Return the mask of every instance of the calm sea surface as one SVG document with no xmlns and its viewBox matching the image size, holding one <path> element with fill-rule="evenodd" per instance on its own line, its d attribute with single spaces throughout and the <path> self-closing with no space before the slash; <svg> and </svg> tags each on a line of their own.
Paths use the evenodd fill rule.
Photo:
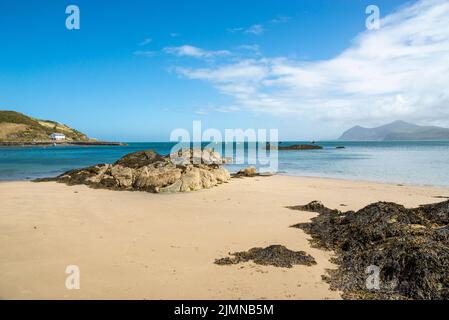
<svg viewBox="0 0 449 320">
<path fill-rule="evenodd" d="M 299 151 L 278 151 L 278 169 L 281 174 L 292 175 L 328 177 L 385 182 L 425 185 L 436 185 L 449 187 L 449 142 L 316 142 L 325 148 L 321 150 Z M 127 153 L 141 150 L 152 149 L 162 154 L 168 154 L 174 144 L 168 143 L 153 142 L 151 143 L 130 143 L 126 146 L 76 146 L 22 147 L 0 147 L 0 180 L 19 180 L 55 176 L 68 170 L 101 163 L 111 163 Z M 232 172 L 249 164 L 233 164 L 227 166 Z M 307 142 L 285 142 L 281 145 L 301 143 Z M 336 149 L 336 146 L 345 146 L 345 149 Z"/>
</svg>

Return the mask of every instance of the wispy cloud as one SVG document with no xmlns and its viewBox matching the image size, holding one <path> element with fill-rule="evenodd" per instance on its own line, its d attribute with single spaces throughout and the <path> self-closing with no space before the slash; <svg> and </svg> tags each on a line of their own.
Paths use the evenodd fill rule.
<svg viewBox="0 0 449 320">
<path fill-rule="evenodd" d="M 174 37 L 173 38 L 181 36 L 180 35 L 180 34 L 175 32 L 171 32 L 173 33 L 170 33 L 170 37 Z"/>
<path fill-rule="evenodd" d="M 229 28 L 226 30 L 230 33 L 237 33 L 241 32 L 246 34 L 259 35 L 263 34 L 263 33 L 265 30 L 263 25 L 261 24 L 256 24 L 252 25 L 247 28 L 239 27 Z"/>
<path fill-rule="evenodd" d="M 256 35 L 260 35 L 264 32 L 264 28 L 262 24 L 255 24 L 249 27 L 249 28 L 245 30 L 245 33 L 250 34 Z"/>
<path fill-rule="evenodd" d="M 240 27 L 236 27 L 232 28 L 228 28 L 227 30 L 228 32 L 233 33 L 244 31 L 244 28 Z"/>
<path fill-rule="evenodd" d="M 260 23 L 254 24 L 248 27 L 237 27 L 229 28 L 226 30 L 230 33 L 236 33 L 241 32 L 246 34 L 255 35 L 260 35 L 264 33 L 265 32 L 265 28 L 264 24 L 278 24 L 285 23 L 291 20 L 291 17 L 287 16 L 279 15 L 274 18 L 270 20 L 265 23 Z"/>
<path fill-rule="evenodd" d="M 244 52 L 255 55 L 261 55 L 261 51 L 259 45 L 255 44 L 250 44 L 252 45 L 244 44 L 246 45 L 241 45 L 236 48 L 242 52 Z"/>
<path fill-rule="evenodd" d="M 141 43 L 140 41 L 139 46 L 143 46 L 147 45 L 152 42 L 152 39 L 150 38 L 145 38 Z"/>
<path fill-rule="evenodd" d="M 236 106 L 241 109 L 278 115 L 293 114 L 309 119 L 374 124 L 393 119 L 400 119 L 439 124 L 449 124 L 449 18 L 449 2 L 445 0 L 426 0 L 404 7 L 381 20 L 381 29 L 363 32 L 356 37 L 351 46 L 332 59 L 314 62 L 288 59 L 284 57 L 266 57 L 234 59 L 221 64 L 199 68 L 177 67 L 176 71 L 188 78 L 201 80 L 209 82 L 221 92 L 234 98 Z"/>
<path fill-rule="evenodd" d="M 188 45 L 181 45 L 183 46 L 173 47 L 168 47 L 164 48 L 164 52 L 178 56 L 186 56 L 196 58 L 211 58 L 221 56 L 227 56 L 231 55 L 231 52 L 226 50 L 216 50 L 218 51 L 205 50 L 194 46 Z"/>
<path fill-rule="evenodd" d="M 193 112 L 198 115 L 208 115 L 214 112 L 225 113 L 232 113 L 239 112 L 240 108 L 239 107 L 234 105 L 216 106 L 212 104 L 208 104 L 207 106 L 200 108 L 194 110 Z"/>
<path fill-rule="evenodd" d="M 276 24 L 285 23 L 291 20 L 292 18 L 288 16 L 280 15 L 277 16 L 277 17 L 269 21 L 271 23 Z"/>
<path fill-rule="evenodd" d="M 157 53 L 153 51 L 143 50 L 136 50 L 138 51 L 134 51 L 134 55 L 138 56 L 151 57 L 155 56 L 156 54 Z"/>
<path fill-rule="evenodd" d="M 208 115 L 209 113 L 207 111 L 203 110 L 195 110 L 194 113 L 198 115 Z"/>
</svg>

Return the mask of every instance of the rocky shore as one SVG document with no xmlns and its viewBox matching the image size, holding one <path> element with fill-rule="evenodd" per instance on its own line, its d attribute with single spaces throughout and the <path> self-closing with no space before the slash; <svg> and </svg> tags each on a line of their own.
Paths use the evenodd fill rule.
<svg viewBox="0 0 449 320">
<path fill-rule="evenodd" d="M 144 191 L 156 193 L 177 192 L 184 192 L 210 188 L 229 181 L 231 177 L 229 172 L 222 165 L 224 161 L 217 152 L 210 149 L 189 149 L 167 156 L 163 156 L 151 150 L 137 152 L 126 155 L 112 164 L 98 164 L 94 166 L 69 171 L 54 178 L 37 179 L 36 182 L 45 181 L 55 181 L 72 185 L 83 184 L 95 188 L 119 190 Z"/>
<path fill-rule="evenodd" d="M 73 145 L 92 146 L 123 146 L 127 144 L 120 142 L 93 141 L 0 141 L 0 146 L 50 146 L 54 145 L 63 146 Z"/>
</svg>

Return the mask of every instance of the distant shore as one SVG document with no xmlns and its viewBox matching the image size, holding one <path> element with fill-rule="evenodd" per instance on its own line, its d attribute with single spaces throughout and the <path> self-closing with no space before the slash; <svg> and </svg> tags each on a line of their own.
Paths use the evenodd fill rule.
<svg viewBox="0 0 449 320">
<path fill-rule="evenodd" d="M 69 145 L 76 145 L 97 146 L 124 146 L 128 144 L 120 142 L 93 141 L 27 141 L 0 141 L 0 146 L 41 146 L 56 145 L 60 146 Z"/>
</svg>

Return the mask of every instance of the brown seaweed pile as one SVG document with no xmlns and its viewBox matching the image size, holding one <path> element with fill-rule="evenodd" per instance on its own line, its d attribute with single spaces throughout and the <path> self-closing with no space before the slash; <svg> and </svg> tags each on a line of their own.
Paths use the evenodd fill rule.
<svg viewBox="0 0 449 320">
<path fill-rule="evenodd" d="M 262 265 L 272 265 L 278 267 L 290 268 L 294 265 L 305 265 L 309 266 L 317 264 L 316 263 L 313 257 L 302 251 L 292 251 L 281 245 L 272 245 L 265 248 L 253 248 L 248 251 L 231 253 L 232 257 L 227 257 L 215 260 L 215 263 L 219 265 L 225 265 L 236 264 L 252 260 L 254 263 Z"/>
<path fill-rule="evenodd" d="M 315 201 L 304 206 L 288 207 L 297 210 L 319 212 L 318 216 L 312 219 L 311 223 L 303 223 L 292 226 L 300 228 L 312 236 L 312 244 L 318 247 L 333 250 L 336 254 L 333 262 L 339 265 L 338 270 L 329 270 L 329 275 L 325 277 L 333 289 L 343 290 L 343 297 L 349 299 L 449 299 L 449 201 L 421 206 L 417 208 L 408 209 L 399 204 L 388 202 L 379 202 L 371 204 L 356 212 L 352 211 L 344 212 L 327 208 Z M 369 289 L 366 284 L 369 274 L 366 273 L 369 266 L 379 267 L 379 288 Z"/>
</svg>

